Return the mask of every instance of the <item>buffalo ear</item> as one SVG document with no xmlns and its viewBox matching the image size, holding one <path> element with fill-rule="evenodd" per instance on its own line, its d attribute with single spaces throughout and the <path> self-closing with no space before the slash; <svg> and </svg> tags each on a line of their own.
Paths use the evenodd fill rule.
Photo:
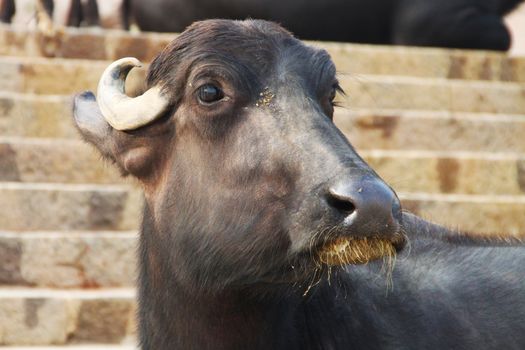
<svg viewBox="0 0 525 350">
<path fill-rule="evenodd" d="M 74 122 L 83 139 L 97 148 L 100 153 L 106 158 L 115 162 L 112 152 L 112 147 L 111 142 L 113 130 L 103 117 L 97 103 L 95 95 L 90 90 L 74 96 L 73 109 Z"/>
<path fill-rule="evenodd" d="M 130 174 L 145 182 L 159 167 L 162 153 L 160 149 L 162 144 L 166 145 L 167 138 L 171 135 L 169 123 L 154 123 L 149 126 L 129 131 L 120 131 L 111 127 L 104 118 L 99 108 L 93 92 L 85 92 L 74 97 L 73 107 L 74 121 L 83 139 L 94 146 L 101 154 L 105 158 L 116 164 L 123 176 Z"/>
</svg>

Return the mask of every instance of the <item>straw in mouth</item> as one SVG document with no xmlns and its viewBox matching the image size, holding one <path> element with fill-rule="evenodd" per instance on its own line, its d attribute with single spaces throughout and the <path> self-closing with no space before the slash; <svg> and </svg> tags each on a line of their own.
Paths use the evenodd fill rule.
<svg viewBox="0 0 525 350">
<path fill-rule="evenodd" d="M 392 241 L 384 238 L 376 237 L 340 237 L 322 247 L 318 254 L 319 261 L 324 264 L 332 266 L 351 264 L 365 264 L 373 260 L 381 258 L 385 258 L 389 259 L 395 257 L 396 253 L 396 249 Z"/>
</svg>

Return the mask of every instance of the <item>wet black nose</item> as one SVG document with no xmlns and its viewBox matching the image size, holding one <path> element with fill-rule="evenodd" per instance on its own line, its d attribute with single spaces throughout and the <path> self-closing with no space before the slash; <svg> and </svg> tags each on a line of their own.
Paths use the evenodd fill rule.
<svg viewBox="0 0 525 350">
<path fill-rule="evenodd" d="M 360 236 L 373 236 L 375 235 L 386 236 L 396 233 L 399 229 L 401 214 L 401 205 L 394 191 L 379 179 L 372 177 L 365 177 L 361 179 L 347 179 L 338 181 L 328 188 L 327 201 L 330 207 L 340 215 L 344 217 L 343 224 L 347 226 L 351 235 Z"/>
</svg>

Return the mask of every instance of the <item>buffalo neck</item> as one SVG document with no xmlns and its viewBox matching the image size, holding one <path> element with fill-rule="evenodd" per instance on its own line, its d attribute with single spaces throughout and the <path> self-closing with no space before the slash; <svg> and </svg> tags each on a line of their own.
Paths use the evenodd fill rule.
<svg viewBox="0 0 525 350">
<path fill-rule="evenodd" d="M 172 264 L 163 260 L 166 255 L 166 245 L 157 243 L 162 241 L 149 219 L 148 210 L 146 206 L 140 242 L 139 311 L 139 324 L 142 349 L 168 350 L 169 349 L 288 349 L 298 347 L 293 342 L 298 340 L 292 335 L 293 315 L 299 301 L 296 297 L 256 296 L 251 289 L 225 289 L 220 291 L 204 290 L 195 290 L 179 282 L 176 269 L 166 268 Z"/>
</svg>

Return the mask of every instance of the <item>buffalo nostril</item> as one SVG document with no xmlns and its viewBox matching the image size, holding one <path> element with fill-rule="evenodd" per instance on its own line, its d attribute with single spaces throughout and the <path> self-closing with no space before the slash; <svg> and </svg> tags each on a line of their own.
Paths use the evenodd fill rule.
<svg viewBox="0 0 525 350">
<path fill-rule="evenodd" d="M 398 231 L 402 216 L 402 212 L 400 203 L 394 191 L 379 179 L 371 177 L 354 178 L 343 179 L 329 187 L 326 200 L 331 209 L 336 209 L 339 214 L 344 214 L 345 216 L 343 223 L 350 230 L 352 234 L 357 236 L 386 235 L 392 234 Z"/>
<path fill-rule="evenodd" d="M 330 189 L 327 201 L 330 206 L 348 215 L 352 213 L 357 209 L 353 201 L 350 197 L 340 194 Z"/>
</svg>

